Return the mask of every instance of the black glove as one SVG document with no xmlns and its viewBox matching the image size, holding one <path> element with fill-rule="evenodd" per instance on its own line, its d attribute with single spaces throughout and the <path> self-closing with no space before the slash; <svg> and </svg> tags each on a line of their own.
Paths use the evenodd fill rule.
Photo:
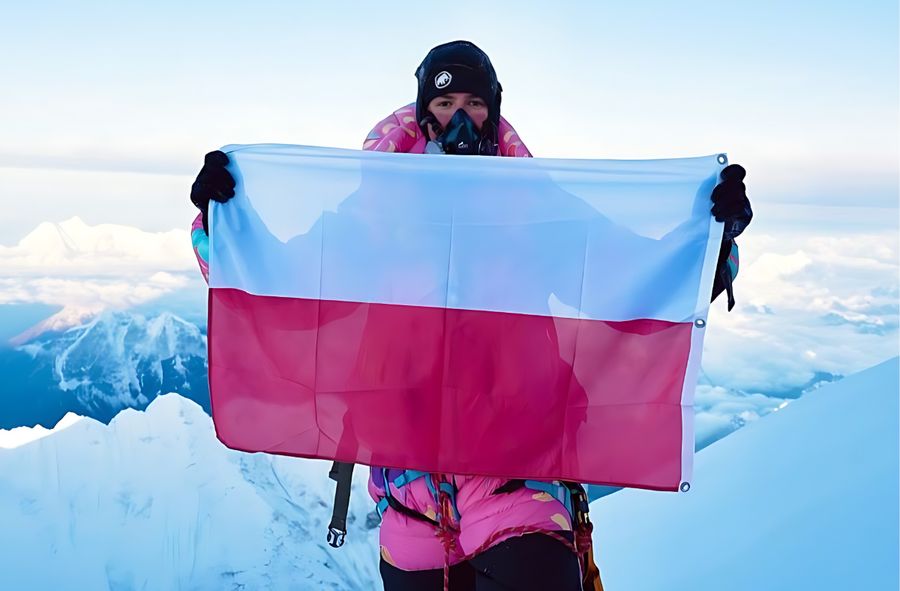
<svg viewBox="0 0 900 591">
<path fill-rule="evenodd" d="M 204 231 L 208 234 L 208 210 L 210 199 L 223 204 L 234 196 L 235 181 L 231 174 L 227 171 L 226 166 L 229 162 L 227 155 L 221 151 L 212 151 L 205 156 L 205 163 L 192 186 L 190 198 L 193 204 L 201 210 Z"/>
<path fill-rule="evenodd" d="M 714 189 L 711 197 L 713 204 L 711 212 L 717 221 L 725 223 L 723 240 L 731 240 L 741 234 L 750 222 L 753 215 L 750 204 L 746 194 L 746 188 L 743 180 L 746 174 L 745 169 L 739 165 L 733 164 L 728 166 L 721 171 L 721 181 Z"/>
</svg>

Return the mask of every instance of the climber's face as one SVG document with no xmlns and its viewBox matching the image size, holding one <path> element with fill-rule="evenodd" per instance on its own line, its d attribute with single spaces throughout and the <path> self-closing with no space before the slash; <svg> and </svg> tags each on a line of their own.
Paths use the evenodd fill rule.
<svg viewBox="0 0 900 591">
<path fill-rule="evenodd" d="M 482 98 L 470 93 L 455 92 L 440 96 L 430 101 L 427 108 L 435 117 L 442 127 L 446 128 L 451 119 L 458 109 L 463 109 L 473 121 L 479 130 L 488 117 L 488 106 Z M 430 130 L 431 140 L 435 139 L 434 134 Z"/>
</svg>

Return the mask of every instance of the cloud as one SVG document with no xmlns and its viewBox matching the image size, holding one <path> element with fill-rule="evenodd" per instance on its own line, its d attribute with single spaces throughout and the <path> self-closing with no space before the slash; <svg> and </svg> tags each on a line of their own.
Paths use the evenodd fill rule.
<svg viewBox="0 0 900 591">
<path fill-rule="evenodd" d="M 13 247 L 0 246 L 0 271 L 6 276 L 35 276 L 60 274 L 66 276 L 110 276 L 121 277 L 159 271 L 188 271 L 196 264 L 191 253 L 189 233 L 185 230 L 173 230 L 166 232 L 146 232 L 134 227 L 111 224 L 88 225 L 79 218 L 75 217 L 61 223 L 42 223 Z"/>
<path fill-rule="evenodd" d="M 102 172 L 131 172 L 144 174 L 185 175 L 194 172 L 190 165 L 184 163 L 194 163 L 196 156 L 180 146 L 177 155 L 172 155 L 171 150 L 160 150 L 156 153 L 138 152 L 132 147 L 121 146 L 121 150 L 112 150 L 107 146 L 86 143 L 82 141 L 74 142 L 57 141 L 54 145 L 42 145 L 40 150 L 30 153 L 19 151 L 7 151 L 0 149 L 0 166 L 12 168 L 26 168 L 60 170 L 82 170 Z"/>
<path fill-rule="evenodd" d="M 748 394 L 709 384 L 699 384 L 695 393 L 695 433 L 696 449 L 701 449 L 739 428 L 787 405 L 788 402 L 781 398 L 755 393 Z"/>
<path fill-rule="evenodd" d="M 897 335 L 900 318 L 900 299 L 897 230 L 886 232 L 854 233 L 831 236 L 806 233 L 748 236 L 742 243 L 742 256 L 746 250 L 753 253 L 744 259 L 735 286 L 737 306 L 733 312 L 727 314 L 717 302 L 711 313 L 703 364 L 711 384 L 743 392 L 760 392 L 775 396 L 792 396 L 819 380 L 856 372 L 898 354 Z"/>
<path fill-rule="evenodd" d="M 133 280 L 108 278 L 67 278 L 45 277 L 0 280 L 0 303 L 36 302 L 74 307 L 96 308 L 100 309 L 108 307 L 128 307 L 146 302 L 189 284 L 189 279 L 184 276 L 154 274 L 145 278 L 138 277 Z"/>
<path fill-rule="evenodd" d="M 120 309 L 140 305 L 191 285 L 198 285 L 198 275 L 188 232 L 184 229 L 165 232 L 146 232 L 134 227 L 111 224 L 88 225 L 76 217 L 61 223 L 42 223 L 14 246 L 0 246 L 0 304 L 34 302 L 62 306 L 62 310 L 27 333 L 31 338 L 43 330 L 63 328 L 77 324 L 106 308 Z"/>
</svg>

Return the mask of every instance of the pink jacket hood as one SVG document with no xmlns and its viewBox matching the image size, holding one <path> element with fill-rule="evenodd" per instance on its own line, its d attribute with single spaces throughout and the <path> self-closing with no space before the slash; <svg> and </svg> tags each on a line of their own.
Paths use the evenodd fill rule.
<svg viewBox="0 0 900 591">
<path fill-rule="evenodd" d="M 427 140 L 416 121 L 415 116 L 415 103 L 400 108 L 377 124 L 368 135 L 363 144 L 363 149 L 377 151 L 411 153 L 423 153 Z M 514 129 L 505 119 L 501 116 L 499 132 L 499 155 L 510 157 L 531 157 L 531 154 Z"/>
</svg>

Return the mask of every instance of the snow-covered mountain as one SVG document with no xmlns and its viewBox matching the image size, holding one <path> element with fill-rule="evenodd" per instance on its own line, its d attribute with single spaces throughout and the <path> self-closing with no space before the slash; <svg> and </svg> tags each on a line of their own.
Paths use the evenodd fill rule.
<svg viewBox="0 0 900 591">
<path fill-rule="evenodd" d="M 900 555 L 898 544 L 898 375 L 900 364 L 896 358 L 810 393 L 703 450 L 696 457 L 693 487 L 686 495 L 628 490 L 592 503 L 596 556 L 607 590 L 652 591 L 663 589 L 702 591 L 781 590 L 897 590 Z"/>
<path fill-rule="evenodd" d="M 0 453 L 0 589 L 159 590 L 263 589 L 268 590 L 367 590 L 378 588 L 377 532 L 364 526 L 372 503 L 365 490 L 363 469 L 356 475 L 345 547 L 330 550 L 325 541 L 334 492 L 327 462 L 238 452 L 225 448 L 216 438 L 211 420 L 197 404 L 175 394 L 157 397 L 144 412 L 125 410 L 106 425 L 87 417 L 43 438 Z"/>
<path fill-rule="evenodd" d="M 85 324 L 59 332 L 48 332 L 14 349 L 0 351 L 0 376 L 4 384 L 0 398 L 0 428 L 36 424 L 52 425 L 67 412 L 71 411 L 106 422 L 126 407 L 142 409 L 160 393 L 176 391 L 209 409 L 206 360 L 206 336 L 200 328 L 168 312 L 164 312 L 151 316 L 122 311 L 105 311 Z"/>
</svg>

